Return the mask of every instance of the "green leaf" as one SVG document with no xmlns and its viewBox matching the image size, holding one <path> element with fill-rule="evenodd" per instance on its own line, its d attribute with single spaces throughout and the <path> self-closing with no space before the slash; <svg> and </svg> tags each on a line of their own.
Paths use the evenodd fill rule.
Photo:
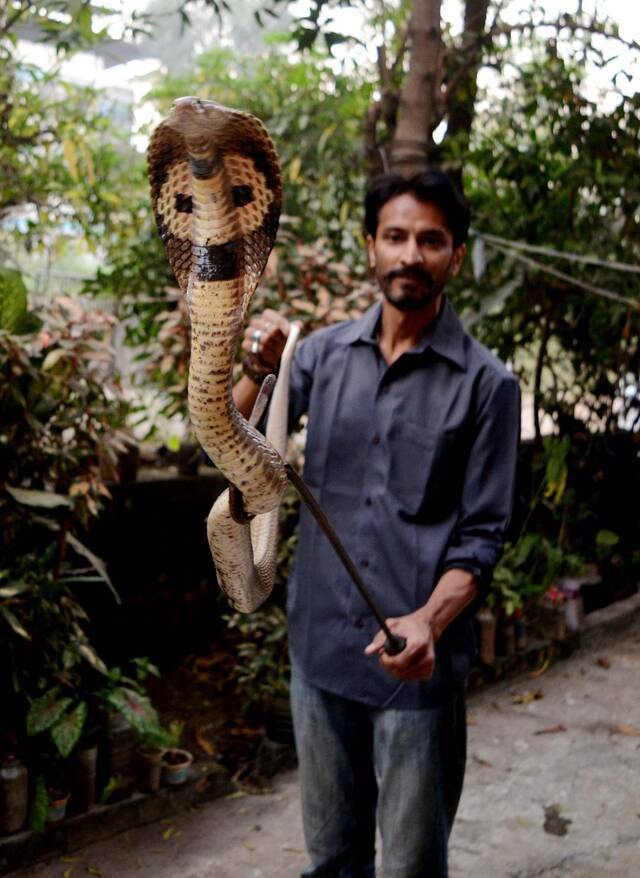
<svg viewBox="0 0 640 878">
<path fill-rule="evenodd" d="M 149 699 L 132 689 L 124 687 L 119 687 L 106 694 L 106 700 L 109 705 L 126 719 L 138 734 L 146 735 L 155 730 L 161 728 L 158 716 Z"/>
<path fill-rule="evenodd" d="M 301 159 L 298 155 L 291 160 L 289 168 L 289 178 L 291 182 L 295 182 L 299 179 L 300 175 L 301 165 Z"/>
<path fill-rule="evenodd" d="M 72 533 L 67 533 L 67 543 L 75 552 L 89 561 L 99 575 L 101 580 L 105 583 L 114 596 L 116 603 L 121 604 L 121 599 L 108 574 L 105 563 L 102 559 L 97 556 L 76 537 Z M 35 516 L 34 521 L 55 532 L 59 531 L 60 527 L 58 523 L 51 519 L 40 516 Z"/>
<path fill-rule="evenodd" d="M 48 729 L 58 721 L 72 703 L 72 698 L 58 698 L 58 688 L 55 687 L 36 700 L 32 702 L 27 715 L 26 726 L 27 735 L 31 736 L 42 732 Z"/>
<path fill-rule="evenodd" d="M 7 607 L 4 606 L 0 607 L 0 611 L 9 625 L 16 634 L 28 640 L 32 640 L 30 636 L 19 621 L 13 612 Z"/>
<path fill-rule="evenodd" d="M 68 171 L 72 179 L 76 182 L 78 182 L 80 177 L 78 168 L 76 147 L 72 140 L 65 138 L 62 143 L 63 152 Z"/>
<path fill-rule="evenodd" d="M 54 367 L 63 357 L 70 357 L 71 352 L 63 348 L 55 348 L 46 355 L 42 364 L 42 371 L 48 371 Z"/>
<path fill-rule="evenodd" d="M 14 582 L 7 586 L 0 587 L 0 599 L 5 599 L 12 598 L 27 591 L 28 587 L 27 583 L 21 582 Z"/>
<path fill-rule="evenodd" d="M 70 754 L 80 738 L 83 730 L 87 714 L 87 706 L 85 702 L 80 702 L 73 710 L 65 714 L 50 730 L 51 737 L 59 752 L 63 758 L 67 758 Z"/>
<path fill-rule="evenodd" d="M 20 272 L 5 266 L 0 266 L 0 329 L 15 334 L 22 334 L 32 331 L 31 322 L 27 302 L 27 291 Z"/>
<path fill-rule="evenodd" d="M 335 132 L 337 127 L 337 123 L 332 123 L 326 128 L 324 130 L 320 136 L 317 147 L 318 152 L 322 152 L 324 149 L 328 140 L 333 136 Z"/>
<path fill-rule="evenodd" d="M 88 560 L 111 591 L 117 603 L 120 604 L 121 600 L 119 595 L 108 574 L 105 562 L 96 555 L 77 538 L 71 534 L 67 534 L 67 541 L 76 553 Z"/>
<path fill-rule="evenodd" d="M 96 670 L 107 677 L 109 673 L 108 669 L 95 650 L 87 643 L 78 643 L 78 651 L 83 658 Z"/>
<path fill-rule="evenodd" d="M 29 818 L 29 825 L 31 829 L 37 832 L 44 832 L 49 806 L 49 798 L 45 778 L 40 774 L 36 780 Z"/>
<path fill-rule="evenodd" d="M 68 496 L 46 491 L 23 489 L 5 485 L 6 491 L 19 503 L 27 506 L 44 508 L 73 507 L 73 502 Z"/>
<path fill-rule="evenodd" d="M 618 544 L 620 540 L 620 536 L 611 530 L 603 529 L 596 534 L 596 545 L 603 548 L 610 548 Z"/>
</svg>

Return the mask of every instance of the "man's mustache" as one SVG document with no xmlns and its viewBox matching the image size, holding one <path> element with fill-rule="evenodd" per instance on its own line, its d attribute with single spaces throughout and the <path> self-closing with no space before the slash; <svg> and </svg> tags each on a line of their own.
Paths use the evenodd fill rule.
<svg viewBox="0 0 640 878">
<path fill-rule="evenodd" d="M 390 271 L 386 277 L 387 282 L 390 283 L 397 278 L 402 278 L 422 282 L 430 288 L 433 284 L 433 279 L 431 274 L 427 271 L 419 266 L 415 266 L 413 267 L 407 267 Z"/>
</svg>

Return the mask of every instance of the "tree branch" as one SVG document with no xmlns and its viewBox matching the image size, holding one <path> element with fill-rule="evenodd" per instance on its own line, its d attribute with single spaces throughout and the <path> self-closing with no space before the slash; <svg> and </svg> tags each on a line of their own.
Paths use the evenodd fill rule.
<svg viewBox="0 0 640 878">
<path fill-rule="evenodd" d="M 491 37 L 519 32 L 532 32 L 538 28 L 547 27 L 553 28 L 559 32 L 568 28 L 574 35 L 580 31 L 602 36 L 617 41 L 627 48 L 640 51 L 640 44 L 635 41 L 628 41 L 612 30 L 607 28 L 606 24 L 600 25 L 593 20 L 589 23 L 577 21 L 570 15 L 564 14 L 555 20 L 509 24 L 499 21 L 497 16 L 488 32 Z"/>
</svg>

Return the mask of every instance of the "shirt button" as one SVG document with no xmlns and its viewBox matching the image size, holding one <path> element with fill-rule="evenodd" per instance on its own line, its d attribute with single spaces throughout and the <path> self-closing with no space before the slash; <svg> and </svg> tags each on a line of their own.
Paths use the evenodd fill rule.
<svg viewBox="0 0 640 878">
<path fill-rule="evenodd" d="M 365 500 L 365 504 L 368 508 L 369 507 L 372 505 L 372 499 L 368 497 Z"/>
<path fill-rule="evenodd" d="M 369 565 L 369 561 L 367 559 L 363 559 L 361 562 L 361 566 L 366 569 Z"/>
<path fill-rule="evenodd" d="M 378 445 L 380 442 L 380 437 L 381 436 L 378 435 L 374 436 L 372 441 L 373 445 Z"/>
</svg>

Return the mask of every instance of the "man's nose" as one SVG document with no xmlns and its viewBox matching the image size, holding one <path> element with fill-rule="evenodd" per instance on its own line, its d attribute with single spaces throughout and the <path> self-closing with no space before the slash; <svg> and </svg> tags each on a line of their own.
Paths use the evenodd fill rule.
<svg viewBox="0 0 640 878">
<path fill-rule="evenodd" d="M 413 265 L 422 261 L 422 255 L 417 243 L 416 239 L 412 237 L 408 237 L 405 242 L 401 257 L 402 263 L 406 265 Z"/>
</svg>

